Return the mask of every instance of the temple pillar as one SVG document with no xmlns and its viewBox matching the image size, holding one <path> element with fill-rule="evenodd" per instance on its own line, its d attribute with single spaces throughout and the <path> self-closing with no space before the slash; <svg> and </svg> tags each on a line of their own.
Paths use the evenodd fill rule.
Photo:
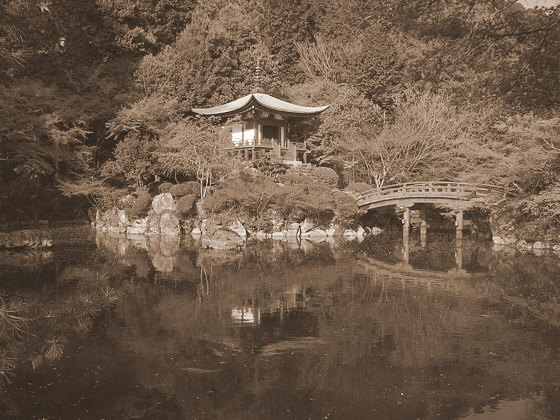
<svg viewBox="0 0 560 420">
<path fill-rule="evenodd" d="M 280 144 L 283 145 L 285 144 L 285 127 L 283 124 L 280 128 Z"/>
<path fill-rule="evenodd" d="M 255 150 L 254 144 L 251 151 L 251 159 L 254 160 L 255 160 L 256 155 Z"/>
<path fill-rule="evenodd" d="M 306 150 L 303 154 L 303 160 L 304 164 L 307 164 L 307 152 Z"/>
</svg>

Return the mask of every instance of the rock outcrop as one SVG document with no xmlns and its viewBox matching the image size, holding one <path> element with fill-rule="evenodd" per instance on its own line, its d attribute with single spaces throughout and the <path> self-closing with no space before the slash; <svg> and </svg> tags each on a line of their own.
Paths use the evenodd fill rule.
<svg viewBox="0 0 560 420">
<path fill-rule="evenodd" d="M 4 233 L 0 233 L 0 248 L 5 248 L 9 249 L 16 248 L 48 248 L 52 246 L 52 240 L 46 236 L 45 232 L 37 231 L 22 230 L 20 231 L 16 231 Z"/>
<path fill-rule="evenodd" d="M 238 249 L 244 247 L 245 242 L 238 233 L 226 228 L 218 228 L 212 233 L 208 236 L 203 236 L 202 241 L 202 247 L 207 248 L 222 250 L 231 249 Z"/>
<path fill-rule="evenodd" d="M 133 219 L 131 213 L 121 209 L 113 208 L 103 212 L 97 211 L 94 226 L 99 230 L 118 234 L 123 233 L 132 237 L 147 236 L 178 237 L 182 231 L 190 234 L 195 238 L 202 238 L 202 246 L 206 248 L 226 250 L 244 247 L 247 239 L 251 237 L 262 239 L 271 238 L 279 240 L 298 241 L 302 238 L 318 242 L 338 237 L 348 240 L 361 240 L 372 231 L 357 225 L 353 228 L 345 227 L 335 217 L 328 226 L 316 224 L 311 218 L 307 218 L 300 222 L 284 220 L 278 212 L 270 212 L 268 219 L 270 223 L 266 229 L 255 231 L 249 231 L 246 227 L 245 222 L 237 218 L 230 222 L 222 224 L 213 218 L 182 220 L 173 197 L 170 193 L 162 193 L 152 199 L 151 208 L 144 217 Z M 128 195 L 120 202 L 130 204 L 131 200 Z M 161 266 L 165 265 L 162 257 Z"/>
</svg>

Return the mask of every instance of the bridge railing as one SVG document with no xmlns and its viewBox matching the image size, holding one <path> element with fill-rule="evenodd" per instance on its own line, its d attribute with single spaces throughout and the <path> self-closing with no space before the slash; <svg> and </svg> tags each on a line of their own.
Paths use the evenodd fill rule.
<svg viewBox="0 0 560 420">
<path fill-rule="evenodd" d="M 500 187 L 488 184 L 478 184 L 461 182 L 429 181 L 427 182 L 417 182 L 394 184 L 372 189 L 364 192 L 357 196 L 358 203 L 366 201 L 366 202 L 381 201 L 385 199 L 396 198 L 403 198 L 419 196 L 420 197 L 450 197 L 485 196 L 496 190 L 502 190 Z"/>
</svg>

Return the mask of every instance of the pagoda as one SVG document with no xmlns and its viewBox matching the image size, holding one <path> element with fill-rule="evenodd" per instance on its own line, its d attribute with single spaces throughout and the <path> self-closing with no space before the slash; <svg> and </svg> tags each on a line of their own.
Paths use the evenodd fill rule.
<svg viewBox="0 0 560 420">
<path fill-rule="evenodd" d="M 226 118 L 240 116 L 240 122 L 233 123 L 231 127 L 232 150 L 236 151 L 241 156 L 252 159 L 266 154 L 280 158 L 284 163 L 296 166 L 302 163 L 307 163 L 307 151 L 305 139 L 289 138 L 288 133 L 289 126 L 295 119 L 310 118 L 319 115 L 330 106 L 311 107 L 298 105 L 281 100 L 264 93 L 252 93 L 231 102 L 211 108 L 192 108 L 193 113 L 204 116 L 213 116 Z"/>
</svg>

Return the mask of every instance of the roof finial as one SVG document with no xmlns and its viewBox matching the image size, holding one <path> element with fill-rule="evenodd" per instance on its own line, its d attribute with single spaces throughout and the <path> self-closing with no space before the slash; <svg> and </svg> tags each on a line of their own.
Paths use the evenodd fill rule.
<svg viewBox="0 0 560 420">
<path fill-rule="evenodd" d="M 263 70 L 260 64 L 261 57 L 260 56 L 257 58 L 257 62 L 255 70 L 255 92 L 260 92 L 261 90 L 261 84 L 263 77 Z"/>
</svg>

